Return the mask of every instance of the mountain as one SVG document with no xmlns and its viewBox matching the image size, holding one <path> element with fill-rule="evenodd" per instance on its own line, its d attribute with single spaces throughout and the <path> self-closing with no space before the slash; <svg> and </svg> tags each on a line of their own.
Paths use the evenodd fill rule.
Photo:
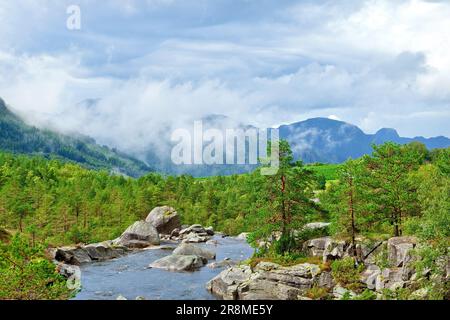
<svg viewBox="0 0 450 320">
<path fill-rule="evenodd" d="M 65 161 L 75 162 L 92 169 L 103 169 L 113 173 L 136 177 L 143 175 L 153 170 L 144 163 L 130 156 L 113 149 L 96 144 L 95 140 L 91 138 L 83 136 L 72 136 L 64 135 L 47 130 L 43 130 L 30 126 L 9 110 L 4 101 L 0 97 L 0 150 L 14 153 L 23 154 L 40 155 L 49 158 L 59 159 Z"/>
<path fill-rule="evenodd" d="M 301 159 L 306 163 L 320 162 L 329 163 L 340 163 L 345 161 L 350 158 L 357 158 L 372 153 L 372 144 L 382 144 L 389 141 L 401 144 L 406 144 L 415 141 L 421 142 L 429 149 L 442 148 L 446 148 L 450 146 L 450 139 L 442 136 L 431 138 L 418 137 L 410 138 L 400 137 L 395 129 L 385 128 L 381 129 L 374 134 L 366 134 L 356 126 L 345 122 L 324 118 L 314 118 L 308 120 L 279 127 L 280 133 L 280 138 L 285 139 L 290 143 L 296 158 Z"/>
<path fill-rule="evenodd" d="M 317 162 L 328 163 L 341 163 L 351 158 L 357 158 L 372 153 L 372 144 L 381 144 L 389 141 L 402 144 L 418 141 L 424 144 L 429 149 L 450 147 L 450 139 L 443 137 L 428 138 L 420 137 L 410 138 L 400 137 L 395 129 L 384 128 L 373 134 L 367 134 L 355 125 L 326 118 L 313 118 L 305 121 L 284 125 L 279 127 L 280 138 L 287 140 L 291 145 L 295 159 L 301 159 L 305 163 L 313 163 Z M 170 158 L 171 147 L 174 145 L 166 135 L 171 131 L 169 126 L 157 135 L 165 148 L 157 153 L 154 152 L 155 146 L 149 147 L 146 156 L 146 162 L 154 164 L 158 171 L 170 174 L 190 174 L 196 176 L 204 176 L 228 174 L 236 174 L 255 170 L 255 165 L 174 165 Z M 215 128 L 225 134 L 225 129 L 248 129 L 253 127 L 231 119 L 222 115 L 210 115 L 202 118 L 204 130 Z"/>
</svg>

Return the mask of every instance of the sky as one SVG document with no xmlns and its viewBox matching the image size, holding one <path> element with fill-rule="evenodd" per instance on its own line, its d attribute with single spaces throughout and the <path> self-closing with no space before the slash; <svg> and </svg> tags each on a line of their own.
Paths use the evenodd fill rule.
<svg viewBox="0 0 450 320">
<path fill-rule="evenodd" d="M 327 117 L 355 124 L 369 134 L 383 127 L 396 128 L 402 136 L 450 136 L 450 1 L 426 0 L 335 0 L 331 1 L 319 0 L 97 0 L 0 0 L 0 95 L 12 109 L 21 114 L 32 124 L 68 132 L 78 132 L 94 137 L 97 141 L 129 151 L 141 149 L 169 124 L 172 128 L 183 126 L 190 120 L 210 114 L 223 114 L 242 122 L 264 127 L 296 122 L 313 117 Z M 67 29 L 67 7 L 77 4 L 81 11 L 81 30 Z"/>
</svg>

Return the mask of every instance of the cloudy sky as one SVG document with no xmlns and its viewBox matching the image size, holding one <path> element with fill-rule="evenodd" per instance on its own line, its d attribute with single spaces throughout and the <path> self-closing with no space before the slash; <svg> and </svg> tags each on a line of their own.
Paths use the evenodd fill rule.
<svg viewBox="0 0 450 320">
<path fill-rule="evenodd" d="M 356 124 L 370 134 L 383 127 L 394 127 L 404 136 L 422 136 L 450 135 L 450 1 L 426 0 L 328 0 L 101 0 L 0 0 L 0 96 L 13 108 L 27 117 L 33 124 L 89 134 L 101 142 L 127 149 L 139 148 L 145 140 L 155 139 L 155 131 L 162 122 L 181 123 L 184 119 L 211 114 L 223 114 L 259 126 L 273 126 L 318 116 L 339 119 Z M 74 4 L 81 8 L 81 30 L 69 30 L 66 26 L 67 8 Z"/>
</svg>

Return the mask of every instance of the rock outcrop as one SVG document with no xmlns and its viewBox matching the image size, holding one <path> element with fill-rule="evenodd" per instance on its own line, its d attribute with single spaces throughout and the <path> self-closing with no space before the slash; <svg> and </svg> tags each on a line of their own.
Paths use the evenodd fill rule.
<svg viewBox="0 0 450 320">
<path fill-rule="evenodd" d="M 304 243 L 303 249 L 309 256 L 321 258 L 322 262 L 321 268 L 315 264 L 301 264 L 289 267 L 283 267 L 277 264 L 266 262 L 260 262 L 253 268 L 246 265 L 235 265 L 226 269 L 208 283 L 207 288 L 211 293 L 223 299 L 238 300 L 259 300 L 263 299 L 298 300 L 308 300 L 318 292 L 316 288 L 326 289 L 321 293 L 335 299 L 354 298 L 366 289 L 372 290 L 379 298 L 386 289 L 394 291 L 400 288 L 407 288 L 414 291 L 414 295 L 420 298 L 426 296 L 426 290 L 417 290 L 417 278 L 419 277 L 414 268 L 414 262 L 419 258 L 410 251 L 418 246 L 417 239 L 413 237 L 400 237 L 392 238 L 387 241 L 372 241 L 368 239 L 358 238 L 354 247 L 347 241 L 335 239 L 331 237 L 314 238 Z M 360 280 L 356 279 L 353 283 L 343 285 L 333 277 L 333 273 L 328 268 L 330 261 L 353 257 L 358 265 L 365 267 L 359 274 Z M 442 267 L 444 271 L 449 265 L 448 259 L 442 259 Z M 382 261 L 385 267 L 380 268 L 376 263 Z M 430 273 L 421 276 L 430 277 Z M 356 291 L 349 290 L 350 287 Z"/>
<path fill-rule="evenodd" d="M 152 224 L 157 230 L 159 234 L 169 235 L 176 229 L 180 229 L 181 227 L 180 217 L 179 216 L 175 209 L 167 206 L 163 206 L 161 207 L 157 207 L 152 210 L 147 217 L 145 221 Z"/>
<path fill-rule="evenodd" d="M 410 250 L 414 249 L 417 243 L 417 239 L 414 237 L 396 237 L 388 240 L 387 244 L 388 248 L 388 257 L 390 264 L 394 267 L 402 267 L 409 258 L 409 254 Z"/>
<path fill-rule="evenodd" d="M 89 263 L 95 261 L 103 261 L 112 259 L 120 257 L 124 255 L 128 250 L 127 248 L 113 245 L 112 242 L 105 242 L 83 246 L 65 247 L 57 248 L 54 252 L 53 258 L 57 261 L 66 263 L 72 265 L 80 265 L 84 263 Z"/>
<path fill-rule="evenodd" d="M 290 267 L 283 267 L 277 264 L 265 262 L 260 262 L 253 270 L 248 266 L 236 266 L 222 272 L 207 284 L 207 289 L 212 293 L 217 296 L 227 300 L 270 300 L 274 299 L 289 300 L 297 300 L 304 296 L 308 290 L 312 288 L 320 272 L 320 268 L 316 265 L 312 264 L 301 264 Z"/>
</svg>

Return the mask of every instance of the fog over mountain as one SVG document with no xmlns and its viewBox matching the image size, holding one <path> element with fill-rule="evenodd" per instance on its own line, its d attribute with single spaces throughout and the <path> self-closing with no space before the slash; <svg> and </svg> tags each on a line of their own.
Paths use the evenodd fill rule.
<svg viewBox="0 0 450 320">
<path fill-rule="evenodd" d="M 124 1 L 104 0 L 101 6 L 90 0 L 77 1 L 81 11 L 81 30 L 70 30 L 66 27 L 67 9 L 74 2 L 69 0 L 31 2 L 26 0 L 0 1 L 0 96 L 30 123 L 42 127 L 51 127 L 63 132 L 78 132 L 93 137 L 101 143 L 128 151 L 143 149 L 149 140 L 158 147 L 158 133 L 165 130 L 168 124 L 174 127 L 186 126 L 191 118 L 199 119 L 209 114 L 220 114 L 261 127 L 272 127 L 304 119 L 330 116 L 356 125 L 366 132 L 374 134 L 381 127 L 396 128 L 401 136 L 450 136 L 450 63 L 449 2 L 417 0 L 388 1 L 354 0 L 343 3 L 325 0 L 233 1 L 130 0 Z"/>
</svg>

